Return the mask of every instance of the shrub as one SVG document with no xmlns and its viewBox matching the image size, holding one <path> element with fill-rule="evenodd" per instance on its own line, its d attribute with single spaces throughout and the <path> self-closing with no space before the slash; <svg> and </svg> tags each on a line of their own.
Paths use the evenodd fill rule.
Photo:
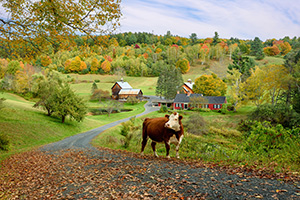
<svg viewBox="0 0 300 200">
<path fill-rule="evenodd" d="M 300 122 L 300 115 L 293 110 L 293 109 L 282 104 L 278 104 L 274 106 L 269 104 L 265 104 L 256 108 L 256 110 L 250 114 L 249 118 L 252 120 L 256 120 L 262 122 L 267 121 L 274 125 L 278 124 L 282 124 L 284 127 L 288 127 L 291 128 L 298 125 Z"/>
<path fill-rule="evenodd" d="M 162 105 L 160 108 L 159 112 L 161 113 L 165 113 L 168 112 L 168 109 L 166 105 Z"/>
<path fill-rule="evenodd" d="M 139 126 L 135 126 L 135 119 L 134 117 L 132 118 L 128 121 L 127 122 L 123 122 L 121 125 L 122 125 L 120 134 L 125 137 L 121 140 L 121 141 L 123 145 L 123 146 L 126 150 L 129 146 L 134 134 L 133 133 L 134 131 L 139 129 L 140 128 Z"/>
<path fill-rule="evenodd" d="M 137 97 L 131 96 L 129 97 L 128 98 L 126 102 L 133 105 L 138 103 L 139 101 L 139 99 L 135 98 Z"/>
<path fill-rule="evenodd" d="M 9 148 L 9 142 L 10 144 L 8 136 L 0 133 L 0 150 L 5 150 L 6 152 Z"/>
<path fill-rule="evenodd" d="M 196 113 L 194 114 L 192 114 L 188 119 L 185 125 L 185 128 L 186 126 L 188 132 L 192 134 L 198 135 L 207 134 L 208 132 L 207 124 L 204 119 L 200 114 Z"/>
</svg>

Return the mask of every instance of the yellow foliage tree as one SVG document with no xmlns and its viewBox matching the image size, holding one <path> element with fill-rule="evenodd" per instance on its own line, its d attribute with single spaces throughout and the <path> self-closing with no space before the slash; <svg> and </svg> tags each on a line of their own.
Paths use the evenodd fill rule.
<svg viewBox="0 0 300 200">
<path fill-rule="evenodd" d="M 188 60 L 184 58 L 183 59 L 179 59 L 176 63 L 176 67 L 180 69 L 182 74 L 183 74 L 187 73 L 190 69 L 190 65 Z"/>
<path fill-rule="evenodd" d="M 65 70 L 68 72 L 80 72 L 85 69 L 87 68 L 87 67 L 84 61 L 81 60 L 79 56 L 76 56 L 74 60 L 70 61 L 71 60 L 67 60 L 65 63 Z"/>
<path fill-rule="evenodd" d="M 97 58 L 93 58 L 92 62 L 91 63 L 91 68 L 90 68 L 93 73 L 97 72 L 98 71 L 99 61 L 98 62 Z"/>
<path fill-rule="evenodd" d="M 110 62 L 107 60 L 105 60 L 101 65 L 101 67 L 105 73 L 106 73 L 110 72 L 111 66 Z"/>
<path fill-rule="evenodd" d="M 223 96 L 226 94 L 227 86 L 220 78 L 218 78 L 216 74 L 212 73 L 211 75 L 203 75 L 197 78 L 196 77 L 195 83 L 193 86 L 193 91 L 196 93 L 202 94 L 205 96 Z"/>
</svg>

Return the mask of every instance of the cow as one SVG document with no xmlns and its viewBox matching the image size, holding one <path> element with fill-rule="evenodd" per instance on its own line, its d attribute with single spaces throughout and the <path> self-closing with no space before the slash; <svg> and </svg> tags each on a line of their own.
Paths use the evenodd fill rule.
<svg viewBox="0 0 300 200">
<path fill-rule="evenodd" d="M 182 140 L 184 133 L 183 126 L 181 121 L 183 117 L 177 113 L 175 112 L 170 115 L 165 114 L 165 117 L 153 118 L 146 118 L 143 123 L 143 131 L 142 136 L 143 138 L 141 152 L 142 156 L 144 154 L 144 150 L 147 143 L 149 137 L 152 141 L 151 145 L 153 150 L 154 156 L 158 157 L 158 156 L 155 149 L 156 143 L 164 143 L 166 148 L 166 158 L 170 158 L 169 154 L 170 146 L 170 142 L 175 143 L 176 145 L 176 157 L 179 158 L 179 146 Z"/>
</svg>

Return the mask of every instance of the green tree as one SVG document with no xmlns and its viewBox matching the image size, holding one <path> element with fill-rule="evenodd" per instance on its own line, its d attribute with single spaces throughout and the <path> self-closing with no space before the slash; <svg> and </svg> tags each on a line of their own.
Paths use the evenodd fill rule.
<svg viewBox="0 0 300 200">
<path fill-rule="evenodd" d="M 287 89 L 285 91 L 282 96 L 287 107 L 293 105 L 293 106 L 299 114 L 300 112 L 300 84 L 300 48 L 296 48 L 291 51 L 284 57 L 285 61 L 284 66 L 286 69 L 288 73 L 287 85 Z"/>
<path fill-rule="evenodd" d="M 227 86 L 220 78 L 218 78 L 216 74 L 212 73 L 211 75 L 203 75 L 195 79 L 195 83 L 193 86 L 193 90 L 195 93 L 202 94 L 205 96 L 223 96 L 226 94 Z"/>
<path fill-rule="evenodd" d="M 181 72 L 175 67 L 173 66 L 163 65 L 160 74 L 157 81 L 156 91 L 156 95 L 159 96 L 164 97 L 167 99 L 173 99 L 176 95 L 177 91 L 179 91 L 183 84 L 183 80 Z"/>
<path fill-rule="evenodd" d="M 220 42 L 219 35 L 216 31 L 215 34 L 213 38 L 212 45 L 214 46 L 218 44 Z"/>
<path fill-rule="evenodd" d="M 262 60 L 265 56 L 263 50 L 263 46 L 264 48 L 262 41 L 257 37 L 255 37 L 254 41 L 252 41 L 250 45 L 251 45 L 250 51 L 251 49 L 251 55 L 255 56 L 255 59 L 258 60 Z"/>
<path fill-rule="evenodd" d="M 93 95 L 96 89 L 97 91 L 98 87 L 97 85 L 96 82 L 93 82 L 91 90 L 91 92 Z"/>
<path fill-rule="evenodd" d="M 228 65 L 228 71 L 226 72 L 231 73 L 232 68 L 233 69 L 237 69 L 242 75 L 242 82 L 243 82 L 251 75 L 250 73 L 250 69 L 254 68 L 255 64 L 255 62 L 253 59 L 246 56 L 242 56 L 242 55 L 238 48 L 234 51 L 234 52 L 232 56 L 233 63 Z"/>
<path fill-rule="evenodd" d="M 38 95 L 39 100 L 33 107 L 41 107 L 46 110 L 48 115 L 55 115 L 61 118 L 63 124 L 67 116 L 78 121 L 82 121 L 86 113 L 86 107 L 82 98 L 76 95 L 71 89 L 68 83 L 63 80 L 58 72 L 51 71 L 47 73 L 45 79 L 39 79 L 38 85 L 36 91 Z"/>
<path fill-rule="evenodd" d="M 69 118 L 74 119 L 79 122 L 83 120 L 85 116 L 87 109 L 85 104 L 82 98 L 75 94 L 71 89 L 69 85 L 70 84 L 64 83 L 59 87 L 55 88 L 53 96 L 54 102 L 54 114 L 60 117 L 63 124 L 65 121 L 66 117 L 71 117 Z"/>
<path fill-rule="evenodd" d="M 190 38 L 191 44 L 192 45 L 196 44 L 198 39 L 197 36 L 197 34 L 196 33 L 192 33 L 189 38 Z"/>
</svg>

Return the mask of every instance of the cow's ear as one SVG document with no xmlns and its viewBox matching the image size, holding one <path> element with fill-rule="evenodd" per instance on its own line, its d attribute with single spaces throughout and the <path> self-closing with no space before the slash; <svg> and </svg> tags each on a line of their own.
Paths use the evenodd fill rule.
<svg viewBox="0 0 300 200">
<path fill-rule="evenodd" d="M 183 116 L 179 115 L 179 120 L 182 120 L 183 118 Z"/>
<path fill-rule="evenodd" d="M 164 116 L 169 119 L 169 115 L 167 114 Z"/>
</svg>

